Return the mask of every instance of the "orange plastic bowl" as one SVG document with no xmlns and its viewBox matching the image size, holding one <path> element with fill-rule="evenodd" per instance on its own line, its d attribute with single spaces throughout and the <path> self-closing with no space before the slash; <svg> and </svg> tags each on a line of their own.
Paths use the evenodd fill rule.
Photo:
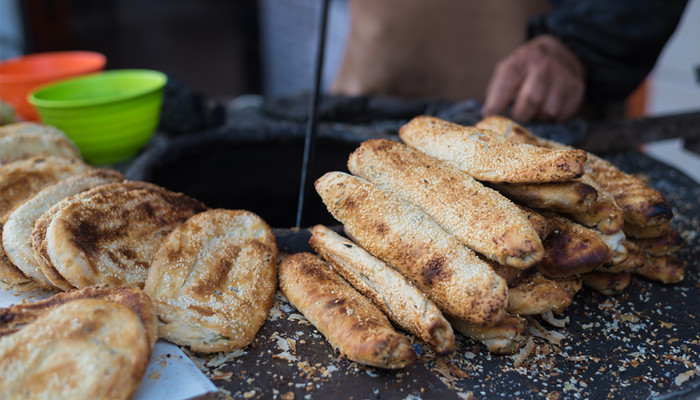
<svg viewBox="0 0 700 400">
<path fill-rule="evenodd" d="M 0 61 L 0 98 L 14 107 L 17 115 L 23 119 L 31 121 L 38 121 L 39 117 L 35 109 L 27 100 L 27 96 L 34 88 L 50 82 L 70 77 L 103 70 L 106 63 L 106 57 L 101 53 L 82 51 L 62 51 L 56 52 L 37 53 L 8 59 Z"/>
</svg>

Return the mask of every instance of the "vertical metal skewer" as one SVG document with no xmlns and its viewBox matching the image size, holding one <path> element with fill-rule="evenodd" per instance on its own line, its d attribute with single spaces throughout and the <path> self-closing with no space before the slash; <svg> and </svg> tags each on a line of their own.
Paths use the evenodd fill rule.
<svg viewBox="0 0 700 400">
<path fill-rule="evenodd" d="M 304 203 L 309 182 L 308 172 L 311 164 L 312 166 L 315 148 L 318 119 L 318 110 L 320 98 L 320 90 L 323 67 L 328 7 L 329 0 L 323 0 L 320 16 L 320 21 L 314 77 L 315 78 L 309 114 L 306 127 L 302 165 L 300 186 L 296 219 L 296 227 L 299 228 L 302 222 Z"/>
</svg>

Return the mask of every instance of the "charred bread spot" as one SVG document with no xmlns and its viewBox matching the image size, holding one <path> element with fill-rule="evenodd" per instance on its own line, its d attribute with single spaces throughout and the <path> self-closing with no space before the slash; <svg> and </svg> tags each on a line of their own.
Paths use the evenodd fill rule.
<svg viewBox="0 0 700 400">
<path fill-rule="evenodd" d="M 421 276 L 423 284 L 429 287 L 434 285 L 436 282 L 448 279 L 450 277 L 450 273 L 445 268 L 445 261 L 443 257 L 439 256 L 432 258 L 422 266 L 421 272 Z"/>
</svg>

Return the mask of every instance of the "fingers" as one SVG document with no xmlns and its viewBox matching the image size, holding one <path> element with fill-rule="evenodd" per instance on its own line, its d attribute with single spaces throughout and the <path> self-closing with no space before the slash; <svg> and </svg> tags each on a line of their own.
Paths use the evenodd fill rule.
<svg viewBox="0 0 700 400">
<path fill-rule="evenodd" d="M 482 109 L 482 114 L 486 116 L 498 114 L 505 114 L 506 109 L 511 101 L 517 94 L 522 82 L 524 76 L 523 71 L 519 66 L 519 61 L 514 57 L 505 59 L 496 66 L 494 73 L 488 85 L 485 104 Z"/>
<path fill-rule="evenodd" d="M 486 99 L 482 112 L 486 116 L 496 114 L 506 114 L 507 107 L 512 101 L 511 117 L 520 122 L 528 122 L 534 119 L 549 122 L 562 122 L 574 116 L 582 103 L 584 91 L 584 70 L 576 56 L 557 39 L 544 35 L 526 43 L 498 64 L 487 90 Z"/>
</svg>

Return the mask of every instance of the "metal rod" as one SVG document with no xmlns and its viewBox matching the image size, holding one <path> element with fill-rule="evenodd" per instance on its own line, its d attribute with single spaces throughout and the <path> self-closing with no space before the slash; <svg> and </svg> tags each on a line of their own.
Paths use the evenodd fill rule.
<svg viewBox="0 0 700 400">
<path fill-rule="evenodd" d="M 301 227 L 305 200 L 309 184 L 309 168 L 313 163 L 313 159 L 315 148 L 318 119 L 318 110 L 320 98 L 320 90 L 323 67 L 328 7 L 329 0 L 323 0 L 321 10 L 314 77 L 315 78 L 309 114 L 307 121 L 305 136 L 304 149 L 302 164 L 300 185 L 296 223 L 297 228 Z"/>
</svg>

